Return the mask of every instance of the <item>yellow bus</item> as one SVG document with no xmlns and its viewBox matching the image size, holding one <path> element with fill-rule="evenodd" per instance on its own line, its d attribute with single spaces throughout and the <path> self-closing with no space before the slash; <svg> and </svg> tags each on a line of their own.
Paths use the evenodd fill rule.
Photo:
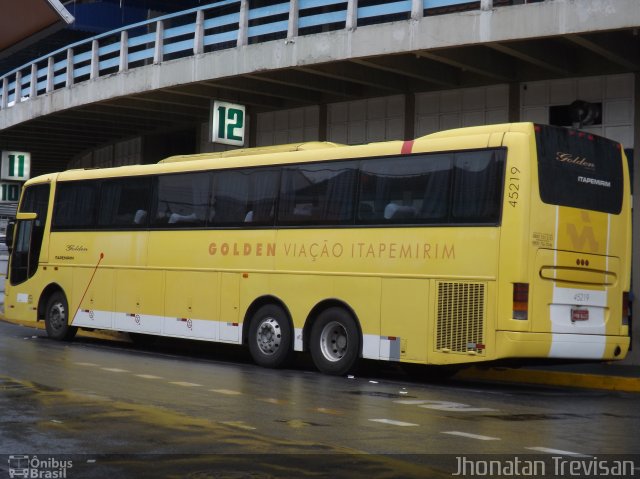
<svg viewBox="0 0 640 479">
<path fill-rule="evenodd" d="M 595 360 L 623 359 L 629 349 L 631 236 L 631 200 L 628 164 L 620 144 L 580 131 L 526 123 L 517 123 L 448 130 L 410 141 L 396 141 L 356 146 L 314 143 L 169 158 L 157 164 L 62 172 L 33 178 L 25 184 L 13 233 L 6 299 L 6 315 L 17 320 L 44 321 L 49 337 L 70 341 L 79 328 L 123 331 L 142 338 L 152 335 L 247 345 L 255 362 L 266 367 L 284 366 L 294 351 L 309 351 L 318 370 L 335 375 L 349 372 L 359 358 L 437 365 L 456 365 L 505 359 L 552 358 Z"/>
</svg>

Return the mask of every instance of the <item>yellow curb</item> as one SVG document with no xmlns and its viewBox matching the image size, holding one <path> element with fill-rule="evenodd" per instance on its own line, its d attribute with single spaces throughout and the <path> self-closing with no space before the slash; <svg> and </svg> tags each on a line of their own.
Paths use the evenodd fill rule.
<svg viewBox="0 0 640 479">
<path fill-rule="evenodd" d="M 488 369 L 470 368 L 459 372 L 454 377 L 465 380 L 482 380 L 512 382 L 594 389 L 602 389 L 629 392 L 640 392 L 640 378 L 630 377 L 610 376 L 591 374 L 523 369 Z"/>
</svg>

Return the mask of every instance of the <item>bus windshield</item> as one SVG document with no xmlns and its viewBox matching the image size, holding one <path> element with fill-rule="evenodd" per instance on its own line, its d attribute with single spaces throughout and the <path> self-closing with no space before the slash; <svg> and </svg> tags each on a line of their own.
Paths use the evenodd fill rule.
<svg viewBox="0 0 640 479">
<path fill-rule="evenodd" d="M 538 156 L 539 188 L 542 201 L 549 204 L 579 208 L 613 214 L 620 214 L 622 206 L 623 178 L 621 148 L 618 143 L 589 133 L 565 128 L 536 125 L 535 127 Z"/>
</svg>

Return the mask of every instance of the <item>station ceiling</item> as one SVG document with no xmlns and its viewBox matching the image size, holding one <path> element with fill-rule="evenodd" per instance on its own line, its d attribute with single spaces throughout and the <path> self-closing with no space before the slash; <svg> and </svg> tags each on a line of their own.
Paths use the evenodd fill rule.
<svg viewBox="0 0 640 479">
<path fill-rule="evenodd" d="M 0 0 L 0 12 L 2 12 L 2 28 L 0 28 L 0 57 L 7 55 L 16 49 L 21 48 L 27 43 L 33 42 L 57 29 L 61 29 L 73 21 L 73 17 L 58 0 Z"/>
</svg>

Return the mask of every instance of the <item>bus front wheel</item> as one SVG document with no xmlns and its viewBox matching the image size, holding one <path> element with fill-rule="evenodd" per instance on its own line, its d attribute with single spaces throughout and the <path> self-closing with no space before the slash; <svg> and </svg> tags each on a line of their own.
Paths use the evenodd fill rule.
<svg viewBox="0 0 640 479">
<path fill-rule="evenodd" d="M 69 311 L 67 299 L 62 292 L 58 291 L 51 295 L 47 302 L 45 313 L 45 325 L 48 336 L 56 340 L 71 341 L 75 336 L 78 328 L 69 325 Z"/>
<path fill-rule="evenodd" d="M 277 368 L 285 365 L 291 355 L 292 331 L 288 317 L 285 311 L 279 306 L 273 304 L 269 304 L 259 308 L 253 316 L 251 322 L 249 332 L 249 349 L 252 357 L 257 364 L 264 367 Z"/>
<path fill-rule="evenodd" d="M 321 372 L 334 375 L 344 375 L 354 367 L 359 355 L 360 343 L 360 335 L 356 324 L 352 316 L 343 309 L 334 307 L 326 310 L 319 315 L 312 328 L 310 336 L 310 351 L 314 363 Z"/>
</svg>

